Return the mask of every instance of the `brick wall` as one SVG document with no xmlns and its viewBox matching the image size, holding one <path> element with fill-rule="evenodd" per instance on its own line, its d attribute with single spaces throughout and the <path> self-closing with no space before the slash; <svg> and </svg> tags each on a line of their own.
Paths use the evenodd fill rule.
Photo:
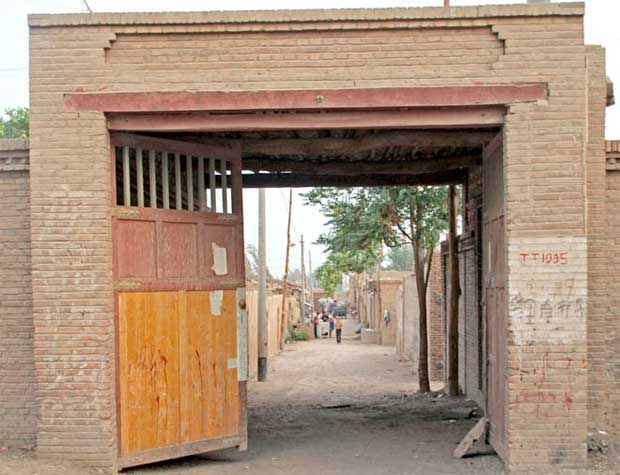
<svg viewBox="0 0 620 475">
<path fill-rule="evenodd" d="M 607 231 L 607 210 L 604 132 L 606 99 L 607 94 L 605 70 L 605 53 L 602 48 L 589 46 L 586 50 L 588 81 L 587 111 L 588 129 L 586 146 L 587 150 L 587 218 L 588 258 L 588 304 L 587 308 L 588 354 L 588 424 L 590 429 L 606 427 L 609 396 L 609 385 L 613 380 L 608 372 L 607 363 L 609 357 L 608 348 L 609 330 L 618 324 L 610 319 L 608 276 L 609 245 Z"/>
<path fill-rule="evenodd" d="M 0 446 L 19 448 L 31 448 L 35 445 L 36 429 L 36 407 L 34 395 L 34 369 L 31 270 L 29 184 L 28 173 L 28 142 L 23 140 L 0 140 L 0 283 L 0 370 Z"/>
<path fill-rule="evenodd" d="M 428 329 L 429 353 L 429 376 L 431 381 L 444 381 L 445 356 L 445 313 L 444 302 L 443 279 L 441 264 L 441 254 L 437 248 L 434 253 L 429 280 L 427 292 Z"/>
<path fill-rule="evenodd" d="M 445 314 L 444 309 L 443 278 L 441 267 L 441 253 L 436 249 L 433 259 L 427 292 L 427 322 L 429 379 L 434 382 L 443 382 L 445 362 L 444 358 L 445 348 Z M 410 360 L 416 368 L 418 364 L 419 346 L 419 310 L 415 274 L 409 274 L 404 276 L 400 287 L 401 309 L 398 313 L 398 325 L 396 338 L 398 355 Z"/>
<path fill-rule="evenodd" d="M 605 386 L 607 404 L 603 406 L 606 411 L 607 421 L 604 425 L 598 421 L 594 422 L 601 425 L 617 436 L 620 431 L 620 324 L 620 280 L 617 275 L 620 268 L 620 213 L 615 212 L 620 206 L 620 141 L 607 142 L 607 166 L 606 179 L 607 207 L 608 211 L 607 216 L 609 247 L 607 254 L 609 278 L 607 283 L 609 307 L 605 331 L 606 345 L 606 371 L 603 375 L 607 375 L 607 380 L 603 382 Z"/>
<path fill-rule="evenodd" d="M 33 296 L 40 424 L 38 438 L 39 451 L 109 469 L 114 468 L 116 445 L 114 382 L 114 329 L 111 270 L 109 150 L 104 114 L 66 111 L 62 94 L 79 91 L 245 90 L 427 86 L 547 82 L 549 98 L 537 103 L 511 104 L 506 115 L 504 150 L 506 246 L 509 297 L 544 302 L 550 295 L 556 308 L 569 296 L 575 308 L 570 320 L 552 319 L 554 327 L 531 325 L 517 308 L 509 306 L 508 323 L 507 427 L 510 444 L 505 459 L 511 468 L 542 469 L 580 466 L 585 463 L 587 360 L 585 317 L 579 320 L 579 305 L 588 305 L 586 244 L 585 169 L 587 156 L 586 79 L 582 4 L 553 4 L 426 9 L 200 14 L 147 14 L 31 16 L 31 148 Z M 520 252 L 570 252 L 571 266 L 544 273 L 545 281 L 528 284 L 538 268 L 520 264 Z M 555 375 L 542 382 L 526 376 L 547 363 L 552 354 Z M 555 397 L 542 401 L 531 395 L 552 392 Z M 538 308 L 536 321 L 545 319 Z M 555 309 L 558 318 L 567 309 Z"/>
</svg>

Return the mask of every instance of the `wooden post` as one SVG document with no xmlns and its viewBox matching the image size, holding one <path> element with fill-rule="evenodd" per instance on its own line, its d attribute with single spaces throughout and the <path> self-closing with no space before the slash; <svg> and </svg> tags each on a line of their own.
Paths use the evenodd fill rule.
<svg viewBox="0 0 620 475">
<path fill-rule="evenodd" d="M 287 307 L 286 300 L 288 281 L 289 262 L 290 252 L 290 238 L 292 210 L 292 189 L 289 190 L 289 207 L 288 214 L 287 237 L 286 252 L 282 291 L 282 304 L 280 328 L 280 349 L 284 349 L 285 332 L 287 316 L 286 307 Z"/>
<path fill-rule="evenodd" d="M 268 324 L 266 308 L 266 240 L 265 193 L 265 189 L 261 188 L 259 192 L 258 254 L 258 347 L 258 381 L 267 381 L 267 376 L 268 338 Z"/>
<path fill-rule="evenodd" d="M 449 283 L 448 330 L 448 368 L 447 389 L 448 395 L 455 396 L 459 394 L 458 375 L 458 367 L 459 363 L 458 352 L 458 301 L 460 292 L 459 285 L 459 269 L 456 228 L 457 212 L 457 201 L 458 199 L 455 186 L 453 185 L 449 187 L 448 205 L 449 211 L 448 241 L 449 247 L 449 274 L 450 278 Z"/>
<path fill-rule="evenodd" d="M 137 205 L 140 207 L 144 207 L 144 186 L 143 163 L 143 154 L 142 149 L 139 148 L 135 150 L 136 156 L 136 164 L 137 186 Z"/>
<path fill-rule="evenodd" d="M 301 248 L 301 270 L 302 276 L 301 289 L 300 304 L 301 308 L 300 315 L 300 322 L 304 323 L 305 317 L 305 267 L 304 244 L 303 235 L 301 235 L 301 240 L 300 244 Z"/>
<path fill-rule="evenodd" d="M 381 328 L 383 317 L 382 303 L 381 280 L 381 269 L 383 257 L 383 244 L 381 244 L 377 266 L 376 275 L 376 292 L 377 300 L 376 298 L 378 308 L 375 316 L 376 320 L 374 329 L 378 331 L 381 338 Z"/>
</svg>

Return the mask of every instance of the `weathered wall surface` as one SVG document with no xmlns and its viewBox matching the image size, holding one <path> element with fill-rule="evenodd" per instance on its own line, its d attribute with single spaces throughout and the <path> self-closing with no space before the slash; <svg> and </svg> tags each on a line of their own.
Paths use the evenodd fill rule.
<svg viewBox="0 0 620 475">
<path fill-rule="evenodd" d="M 400 295 L 400 290 L 404 273 L 398 273 L 385 271 L 382 274 L 380 283 L 381 287 L 381 300 L 380 317 L 377 328 L 381 334 L 381 344 L 388 346 L 395 346 L 397 339 L 397 329 L 399 325 L 397 308 Z M 389 313 L 391 321 L 387 322 L 384 319 L 386 309 Z M 389 274 L 384 276 L 383 274 Z"/>
<path fill-rule="evenodd" d="M 587 316 L 588 358 L 588 395 L 587 404 L 589 429 L 606 428 L 608 423 L 609 387 L 615 378 L 608 371 L 607 364 L 610 356 L 608 352 L 610 331 L 617 326 L 617 321 L 610 320 L 608 266 L 610 255 L 610 248 L 607 232 L 607 221 L 608 209 L 606 191 L 606 165 L 604 133 L 605 129 L 605 113 L 607 94 L 605 68 L 605 51 L 599 47 L 588 46 L 586 57 L 588 87 L 587 104 L 587 116 L 588 126 L 586 147 L 587 153 L 586 164 L 587 176 L 587 247 L 588 279 L 587 290 L 588 296 L 586 312 Z"/>
<path fill-rule="evenodd" d="M 604 348 L 606 349 L 604 370 L 598 373 L 605 393 L 603 409 L 606 413 L 606 424 L 602 425 L 599 421 L 591 421 L 598 425 L 607 426 L 616 437 L 620 432 L 620 324 L 620 279 L 617 275 L 620 271 L 620 215 L 617 211 L 620 207 L 620 141 L 607 142 L 606 198 L 607 206 L 607 219 L 609 247 L 607 254 L 609 278 L 607 282 L 608 298 L 608 308 L 604 334 Z M 592 394 L 593 398 L 601 395 Z"/>
<path fill-rule="evenodd" d="M 445 346 L 446 328 L 444 295 L 443 290 L 444 286 L 440 251 L 437 248 L 434 253 L 429 280 L 427 292 L 428 329 L 429 341 L 429 376 L 432 381 L 443 381 L 445 370 Z"/>
<path fill-rule="evenodd" d="M 22 140 L 0 140 L 0 345 L 0 446 L 15 448 L 31 448 L 35 445 L 36 433 L 36 407 L 35 400 L 31 274 L 30 222 L 28 141 Z"/>
<path fill-rule="evenodd" d="M 246 289 L 246 297 L 248 321 L 248 376 L 250 381 L 257 381 L 258 359 L 258 290 L 253 286 Z M 279 344 L 281 333 L 280 319 L 282 308 L 282 295 L 268 290 L 266 301 L 268 326 L 268 360 L 272 358 L 280 352 Z M 287 311 L 287 319 L 289 323 L 295 323 L 299 320 L 300 308 L 299 299 L 290 295 L 287 299 L 288 310 Z"/>
<path fill-rule="evenodd" d="M 443 277 L 441 267 L 441 253 L 437 250 L 434 255 L 427 291 L 427 318 L 429 379 L 434 382 L 442 382 L 444 377 L 445 357 L 445 317 L 443 287 Z M 400 300 L 398 311 L 398 325 L 396 338 L 397 344 L 397 353 L 412 362 L 416 368 L 419 360 L 419 312 L 417 288 L 414 274 L 404 275 L 399 291 Z"/>
<path fill-rule="evenodd" d="M 397 316 L 398 326 L 396 339 L 397 343 L 396 350 L 399 355 L 409 360 L 413 363 L 414 368 L 417 368 L 419 352 L 419 309 L 415 279 L 415 275 L 411 274 L 403 277 L 402 285 L 399 290 L 399 299 L 397 311 Z"/>
<path fill-rule="evenodd" d="M 504 158 L 509 310 L 507 425 L 510 450 L 504 457 L 510 468 L 540 469 L 584 466 L 586 457 L 587 401 L 587 345 L 584 308 L 588 308 L 585 193 L 588 125 L 586 110 L 587 75 L 583 39 L 583 6 L 553 4 L 426 9 L 195 14 L 150 14 L 31 16 L 31 152 L 33 287 L 39 414 L 38 448 L 41 453 L 63 456 L 110 470 L 115 466 L 116 446 L 114 379 L 114 331 L 111 270 L 110 167 L 108 137 L 103 113 L 67 112 L 62 94 L 79 91 L 245 90 L 470 85 L 533 82 L 548 83 L 549 100 L 511 105 L 506 116 Z M 568 253 L 568 265 L 521 260 L 521 254 Z M 549 298 L 554 313 L 547 324 L 546 302 Z M 532 314 L 524 311 L 524 302 L 534 301 Z M 57 351 L 52 360 L 46 360 L 50 347 Z"/>
</svg>

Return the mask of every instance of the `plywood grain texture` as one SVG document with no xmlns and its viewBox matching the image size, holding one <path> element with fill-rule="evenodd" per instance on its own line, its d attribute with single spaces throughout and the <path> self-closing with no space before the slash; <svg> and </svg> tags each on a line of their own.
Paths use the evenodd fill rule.
<svg viewBox="0 0 620 475">
<path fill-rule="evenodd" d="M 121 425 L 121 455 L 177 444 L 234 435 L 239 431 L 240 401 L 236 367 L 229 367 L 229 360 L 236 361 L 237 353 L 236 309 L 236 290 L 225 290 L 223 296 L 221 315 L 212 314 L 209 301 L 210 291 L 119 292 L 119 353 Z"/>
<path fill-rule="evenodd" d="M 123 292 L 119 294 L 120 318 L 119 333 L 120 367 L 121 453 L 126 453 L 173 444 L 179 440 L 179 405 L 180 401 L 179 368 L 179 292 Z"/>
</svg>

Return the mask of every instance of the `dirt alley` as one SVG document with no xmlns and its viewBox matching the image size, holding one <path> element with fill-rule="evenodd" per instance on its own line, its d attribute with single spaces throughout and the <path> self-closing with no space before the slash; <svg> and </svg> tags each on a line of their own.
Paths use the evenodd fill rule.
<svg viewBox="0 0 620 475">
<path fill-rule="evenodd" d="M 452 450 L 478 419 L 470 413 L 475 406 L 463 398 L 452 399 L 416 395 L 417 387 L 414 369 L 409 362 L 398 361 L 393 347 L 362 344 L 351 336 L 356 322 L 348 321 L 345 327 L 345 340 L 338 346 L 334 338 L 291 344 L 271 362 L 269 380 L 265 383 L 251 383 L 249 387 L 249 451 L 244 453 L 231 450 L 213 454 L 207 458 L 193 457 L 138 468 L 124 472 L 133 475 L 271 475 L 283 474 L 306 475 L 420 475 L 449 474 L 493 475 L 505 473 L 501 461 L 493 454 L 480 455 L 459 460 L 452 459 Z M 86 475 L 92 473 L 81 468 L 36 458 L 31 452 L 0 451 L 0 475 Z M 596 468 L 589 473 L 605 474 L 618 473 L 615 469 L 593 464 Z"/>
<path fill-rule="evenodd" d="M 245 474 L 268 475 L 282 474 L 311 475 L 353 474 L 357 475 L 420 474 L 503 474 L 502 464 L 495 455 L 484 455 L 457 461 L 451 457 L 453 449 L 478 419 L 469 416 L 475 406 L 461 398 L 456 400 L 416 396 L 417 386 L 415 373 L 410 363 L 398 361 L 394 348 L 375 345 L 363 345 L 351 337 L 356 322 L 348 321 L 345 327 L 345 340 L 338 346 L 334 338 L 291 344 L 271 364 L 268 382 L 249 384 L 249 450 L 246 454 L 228 451 L 205 459 L 194 458 L 127 471 L 135 475 L 230 475 Z"/>
<path fill-rule="evenodd" d="M 244 453 L 230 450 L 211 455 L 207 458 L 194 457 L 128 470 L 124 473 L 136 475 L 272 475 L 283 474 L 306 475 L 394 475 L 473 474 L 480 475 L 504 473 L 500 460 L 494 455 L 484 455 L 458 460 L 452 458 L 452 450 L 478 419 L 470 414 L 475 406 L 462 398 L 454 399 L 416 395 L 417 385 L 413 367 L 409 362 L 398 361 L 393 347 L 363 345 L 351 336 L 356 322 L 346 321 L 343 344 L 337 345 L 334 338 L 291 344 L 271 362 L 268 382 L 249 384 L 249 451 Z M 10 452 L 0 455 L 0 474 L 23 475 L 86 475 L 87 471 L 34 458 L 31 454 Z"/>
</svg>

